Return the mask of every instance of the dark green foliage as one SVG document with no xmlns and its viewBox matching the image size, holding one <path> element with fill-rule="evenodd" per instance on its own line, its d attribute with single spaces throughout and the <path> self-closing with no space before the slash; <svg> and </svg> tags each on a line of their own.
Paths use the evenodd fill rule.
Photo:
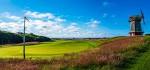
<svg viewBox="0 0 150 70">
<path fill-rule="evenodd" d="M 23 33 L 20 32 L 16 33 L 12 33 L 4 31 L 0 31 L 0 44 L 9 44 L 18 43 L 22 43 L 23 37 Z M 40 36 L 36 35 L 32 33 L 30 34 L 26 34 L 26 42 L 34 42 L 32 41 L 41 42 L 48 41 L 52 41 L 50 38 L 42 36 Z"/>
<path fill-rule="evenodd" d="M 22 41 L 22 37 L 16 34 L 3 31 L 0 31 L 0 44 L 4 44 L 13 43 L 18 43 Z"/>
<path fill-rule="evenodd" d="M 46 41 L 50 41 L 50 39 L 46 37 L 42 36 L 38 36 L 36 39 L 37 41 L 42 42 Z"/>
</svg>

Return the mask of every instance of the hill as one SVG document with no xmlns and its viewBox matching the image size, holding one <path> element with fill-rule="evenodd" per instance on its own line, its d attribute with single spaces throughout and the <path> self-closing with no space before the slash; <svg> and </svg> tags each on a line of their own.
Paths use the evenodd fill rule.
<svg viewBox="0 0 150 70">
<path fill-rule="evenodd" d="M 0 44 L 7 44 L 18 43 L 22 43 L 23 37 L 23 33 L 19 32 L 20 33 L 13 33 L 5 31 L 0 31 Z M 33 42 L 34 41 L 39 42 L 48 41 L 52 41 L 50 38 L 42 36 L 37 35 L 30 33 L 31 34 L 26 34 L 26 42 Z"/>
</svg>

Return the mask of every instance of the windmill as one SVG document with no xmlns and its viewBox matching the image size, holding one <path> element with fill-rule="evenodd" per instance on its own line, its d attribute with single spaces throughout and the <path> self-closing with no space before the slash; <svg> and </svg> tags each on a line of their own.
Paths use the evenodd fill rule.
<svg viewBox="0 0 150 70">
<path fill-rule="evenodd" d="M 145 23 L 144 14 L 140 8 L 140 15 L 136 15 L 132 16 L 129 17 L 130 27 L 130 33 L 129 31 L 130 36 L 142 36 L 144 32 L 143 33 L 142 26 L 142 21 L 144 25 Z"/>
<path fill-rule="evenodd" d="M 25 25 L 26 21 L 29 21 L 27 17 L 25 15 L 24 20 L 24 29 L 23 42 L 23 56 L 24 60 L 26 56 L 25 53 L 25 42 L 26 44 L 25 37 L 25 32 L 26 28 Z"/>
</svg>

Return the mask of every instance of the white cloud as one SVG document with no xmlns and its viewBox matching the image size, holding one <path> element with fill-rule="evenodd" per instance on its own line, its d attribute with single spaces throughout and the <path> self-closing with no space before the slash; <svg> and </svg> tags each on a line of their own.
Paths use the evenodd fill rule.
<svg viewBox="0 0 150 70">
<path fill-rule="evenodd" d="M 74 22 L 70 24 L 73 26 L 77 26 L 77 23 Z"/>
<path fill-rule="evenodd" d="M 14 32 L 19 32 L 22 28 L 23 25 L 21 24 L 19 24 L 15 22 L 0 22 L 0 30 L 8 31 L 12 32 L 16 33 Z"/>
<path fill-rule="evenodd" d="M 61 22 L 65 22 L 66 20 L 67 19 L 63 19 L 59 17 L 54 15 L 55 14 L 49 13 L 42 13 L 38 12 L 26 11 L 25 14 L 25 16 L 37 19 L 44 19 L 51 20 L 61 23 Z"/>
<path fill-rule="evenodd" d="M 57 17 L 58 18 L 53 19 L 58 22 L 63 22 L 67 20 L 61 18 Z"/>
<path fill-rule="evenodd" d="M 79 29 L 76 25 L 72 24 L 71 25 L 64 29 L 64 32 L 74 33 L 75 32 L 79 32 L 80 31 L 80 27 Z"/>
<path fill-rule="evenodd" d="M 92 20 L 87 23 L 89 27 L 94 28 L 98 27 L 98 25 L 102 22 L 97 20 L 96 20 Z"/>
<path fill-rule="evenodd" d="M 56 17 L 52 14 L 50 13 L 45 13 L 35 12 L 27 11 L 25 14 L 25 16 L 27 16 L 35 18 L 45 18 L 52 19 Z"/>
<path fill-rule="evenodd" d="M 1 14 L 0 15 L 1 18 L 6 18 L 16 21 L 21 21 L 21 17 L 16 16 L 12 15 L 8 12 L 5 12 Z"/>
<path fill-rule="evenodd" d="M 54 16 L 54 15 L 49 13 L 45 13 L 35 12 L 28 11 L 24 13 L 26 14 L 24 15 L 27 15 L 32 18 L 28 18 L 30 19 L 30 22 L 27 22 L 26 25 L 26 32 L 28 33 L 32 33 L 40 35 L 42 35 L 50 37 L 58 37 L 60 38 L 65 37 L 63 38 L 70 37 L 80 37 L 78 38 L 83 37 L 100 37 L 100 32 L 96 32 L 91 29 L 86 30 L 85 28 L 80 28 L 82 27 L 78 26 L 78 23 L 74 22 L 66 22 L 69 20 L 62 18 L 61 18 L 58 16 Z M 7 22 L 2 20 L 0 23 L 0 30 L 3 30 L 13 32 L 23 32 L 23 25 L 22 21 L 21 22 L 11 21 Z M 94 28 L 98 27 L 98 25 L 102 22 L 93 19 L 88 22 L 88 26 L 92 28 Z M 9 16 L 11 16 L 11 18 L 18 18 L 18 20 L 22 20 L 21 19 L 22 18 L 15 16 L 17 17 L 15 17 L 9 13 Z M 37 18 L 39 19 L 34 19 Z M 10 19 L 9 17 L 8 19 Z M 65 23 L 65 27 L 64 25 Z"/>
</svg>

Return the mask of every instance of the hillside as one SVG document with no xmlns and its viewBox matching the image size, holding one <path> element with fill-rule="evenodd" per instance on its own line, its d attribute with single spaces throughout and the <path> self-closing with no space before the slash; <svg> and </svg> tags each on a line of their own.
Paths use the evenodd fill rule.
<svg viewBox="0 0 150 70">
<path fill-rule="evenodd" d="M 0 44 L 7 44 L 18 43 L 22 43 L 23 37 L 23 33 L 19 32 L 17 33 L 13 33 L 5 31 L 0 31 Z M 26 42 L 33 42 L 34 41 L 39 42 L 48 41 L 52 41 L 50 38 L 42 36 L 37 35 L 30 33 L 32 34 L 26 34 Z"/>
<path fill-rule="evenodd" d="M 135 63 L 129 66 L 132 67 L 128 69 L 131 70 L 150 70 L 150 45 L 149 47 L 150 43 L 150 36 L 145 36 L 145 40 L 148 44 L 149 45 L 144 48 L 146 49 L 143 49 L 141 54 L 137 55 L 139 56 L 135 58 L 137 60 L 133 62 Z"/>
<path fill-rule="evenodd" d="M 50 68 L 54 69 L 52 68 L 56 69 L 60 69 L 59 68 L 63 70 L 69 70 L 71 69 L 76 70 L 80 69 L 78 70 L 122 70 L 128 67 L 128 62 L 130 65 L 130 59 L 134 58 L 137 54 L 141 53 L 141 50 L 147 46 L 144 45 L 148 45 L 144 42 L 144 38 L 142 37 L 120 37 L 122 38 L 118 38 L 111 41 L 106 42 L 101 45 L 98 46 L 100 47 L 84 52 L 79 54 L 77 58 L 72 58 L 68 60 L 68 59 L 66 60 L 65 58 L 58 60 L 53 60 L 52 67 Z M 55 67 L 59 65 L 60 65 L 60 67 Z"/>
<path fill-rule="evenodd" d="M 46 70 L 149 70 L 149 63 L 148 61 L 150 60 L 148 54 L 149 56 L 150 46 L 150 37 L 148 36 L 144 37 L 126 37 L 112 38 L 108 40 L 101 40 L 99 41 L 99 46 L 98 44 L 95 44 L 96 47 L 94 47 L 85 51 L 83 51 L 79 53 L 69 54 L 69 53 L 64 55 L 63 57 L 59 57 L 46 60 L 29 60 L 15 59 L 11 59 L 5 60 L 7 59 L 1 59 L 0 64 L 1 62 L 0 67 L 2 67 L 2 69 L 7 69 L 11 70 L 15 69 L 24 70 Z M 65 46 L 68 43 L 58 43 Z M 80 41 L 77 41 L 77 42 L 76 45 L 82 45 L 77 43 L 80 43 Z M 70 44 L 74 45 L 75 44 L 70 42 L 68 45 Z M 100 41 L 104 41 L 102 42 L 100 42 Z M 75 47 L 74 50 L 76 50 Z M 92 44 L 94 45 L 94 43 Z M 59 52 L 61 52 L 60 50 Z"/>
</svg>

